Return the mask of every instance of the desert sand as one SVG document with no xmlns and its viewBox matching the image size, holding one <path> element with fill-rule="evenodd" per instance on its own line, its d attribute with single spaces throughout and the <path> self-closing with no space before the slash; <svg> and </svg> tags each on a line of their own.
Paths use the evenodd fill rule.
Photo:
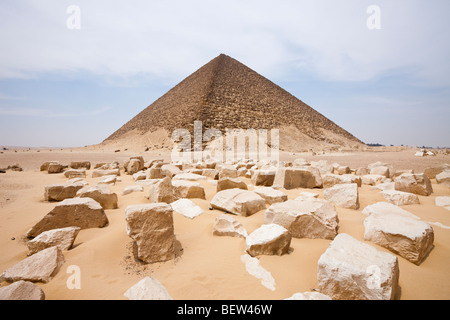
<svg viewBox="0 0 450 320">
<path fill-rule="evenodd" d="M 166 262 L 146 265 L 136 259 L 133 250 L 132 239 L 126 235 L 125 209 L 128 205 L 149 203 L 144 196 L 148 190 L 144 184 L 144 191 L 122 196 L 124 187 L 135 184 L 132 176 L 121 173 L 121 181 L 110 187 L 119 197 L 119 209 L 105 210 L 110 224 L 104 228 L 81 230 L 76 239 L 72 249 L 64 252 L 65 262 L 58 274 L 47 284 L 37 283 L 49 300 L 96 299 L 123 300 L 125 291 L 146 276 L 154 277 L 164 285 L 172 297 L 177 300 L 276 300 L 285 299 L 298 292 L 312 291 L 317 288 L 317 265 L 319 258 L 329 246 L 331 240 L 311 239 L 292 239 L 290 253 L 282 256 L 258 256 L 262 267 L 271 273 L 275 281 L 275 291 L 262 286 L 261 281 L 248 273 L 241 257 L 245 252 L 245 242 L 244 238 L 216 237 L 212 232 L 215 218 L 224 212 L 209 209 L 209 202 L 215 194 L 216 188 L 209 180 L 200 182 L 205 187 L 206 200 L 190 199 L 203 209 L 205 213 L 192 220 L 174 212 L 175 235 L 179 243 L 176 259 Z M 90 151 L 82 149 L 47 150 L 27 149 L 7 150 L 0 154 L 0 168 L 17 163 L 23 168 L 22 172 L 8 171 L 0 176 L 0 273 L 27 257 L 25 233 L 56 205 L 44 201 L 44 186 L 67 181 L 63 174 L 50 174 L 38 171 L 42 162 L 57 160 L 64 164 L 74 161 L 87 160 L 93 163 L 118 161 L 122 163 L 137 153 Z M 450 299 L 450 212 L 442 207 L 437 207 L 434 201 L 437 196 L 450 196 L 450 188 L 431 179 L 434 191 L 430 197 L 419 196 L 421 204 L 402 206 L 426 222 L 442 224 L 432 225 L 435 233 L 434 248 L 420 265 L 416 265 L 399 256 L 401 294 L 396 298 L 404 300 Z M 397 169 L 412 169 L 421 173 L 425 168 L 450 162 L 450 156 L 440 154 L 433 157 L 415 157 L 413 148 L 397 152 L 344 152 L 319 156 L 282 152 L 281 161 L 291 161 L 297 158 L 304 158 L 308 160 L 326 160 L 355 168 L 379 161 L 390 163 Z M 346 233 L 364 242 L 364 216 L 361 211 L 368 205 L 384 200 L 380 192 L 364 184 L 360 189 L 360 209 L 354 210 L 335 207 L 339 217 L 339 233 Z M 234 216 L 250 233 L 264 224 L 264 210 L 249 217 Z M 71 274 L 67 273 L 68 266 L 77 265 L 81 272 L 81 289 L 68 290 L 67 282 Z M 152 151 L 140 153 L 146 161 L 153 159 L 171 159 L 168 151 Z M 323 189 L 295 189 L 286 191 L 290 199 L 294 199 L 303 191 L 316 192 L 323 199 Z M 100 178 L 92 178 L 91 169 L 85 181 L 94 186 Z M 382 251 L 391 252 L 375 244 L 366 242 Z M 243 179 L 252 191 L 253 187 L 249 179 Z M 3 281 L 0 286 L 9 284 Z"/>
</svg>

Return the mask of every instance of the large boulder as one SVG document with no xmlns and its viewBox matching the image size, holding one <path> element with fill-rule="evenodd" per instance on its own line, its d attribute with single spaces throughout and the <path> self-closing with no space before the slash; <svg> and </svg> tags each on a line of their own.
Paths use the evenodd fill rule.
<svg viewBox="0 0 450 320">
<path fill-rule="evenodd" d="M 162 202 L 169 203 L 175 202 L 176 198 L 174 194 L 172 182 L 170 178 L 166 177 L 167 178 L 161 179 L 149 180 L 148 184 L 149 188 L 149 199 L 151 203 L 158 203 Z"/>
<path fill-rule="evenodd" d="M 253 257 L 260 255 L 282 255 L 288 253 L 292 237 L 289 231 L 283 227 L 277 224 L 265 224 L 247 236 L 246 241 L 246 249 L 247 253 Z"/>
<path fill-rule="evenodd" d="M 61 184 L 49 185 L 45 187 L 44 197 L 45 201 L 62 201 L 66 199 L 73 198 L 76 196 L 76 193 L 87 185 L 87 183 L 83 181 L 68 181 L 67 183 Z"/>
<path fill-rule="evenodd" d="M 289 200 L 285 202 L 272 204 L 266 211 L 264 218 L 264 223 L 269 224 L 278 224 L 289 230 L 294 238 L 327 239 L 334 239 L 337 234 L 339 220 L 333 204 L 328 201 L 321 199 L 316 199 L 312 198 L 303 200 Z"/>
<path fill-rule="evenodd" d="M 416 264 L 420 264 L 433 247 L 434 235 L 434 231 L 430 225 L 422 221 L 401 215 L 393 214 L 372 214 L 364 220 L 365 232 L 364 239 L 370 241 L 388 249 L 393 252 Z"/>
<path fill-rule="evenodd" d="M 356 183 L 351 184 L 338 184 L 330 188 L 324 190 L 324 198 L 332 202 L 336 205 L 343 208 L 353 209 L 358 210 L 360 205 L 359 202 L 359 198 L 358 187 Z"/>
<path fill-rule="evenodd" d="M 66 227 L 68 228 L 55 229 L 44 232 L 39 235 L 35 238 L 27 242 L 27 246 L 29 250 L 29 254 L 27 255 L 32 255 L 38 252 L 51 247 L 56 246 L 61 250 L 65 251 L 69 250 L 72 246 L 80 230 L 80 227 Z"/>
<path fill-rule="evenodd" d="M 450 187 L 450 170 L 449 170 L 441 172 L 437 175 L 436 176 L 436 180 L 438 184 L 443 184 L 449 187 Z"/>
<path fill-rule="evenodd" d="M 219 179 L 222 179 L 227 177 L 230 178 L 237 178 L 238 176 L 236 167 L 235 167 L 232 165 L 222 164 L 224 165 L 216 166 L 216 170 L 217 168 L 219 172 Z"/>
<path fill-rule="evenodd" d="M 41 251 L 21 261 L 3 272 L 0 276 L 0 281 L 4 281 L 13 282 L 22 280 L 26 281 L 47 283 L 59 272 L 60 268 L 64 263 L 64 257 L 60 249 L 54 246 Z"/>
<path fill-rule="evenodd" d="M 442 164 L 442 165 L 434 167 L 429 167 L 424 170 L 424 174 L 426 174 L 427 175 L 429 179 L 435 179 L 436 177 L 436 176 L 445 171 L 450 171 L 450 165 L 448 164 Z"/>
<path fill-rule="evenodd" d="M 217 180 L 219 179 L 219 170 L 213 169 L 203 169 L 202 171 L 202 175 L 210 179 Z"/>
<path fill-rule="evenodd" d="M 279 186 L 288 190 L 298 188 L 320 188 L 323 186 L 322 179 L 320 173 L 318 169 L 313 167 L 306 166 L 304 167 L 288 167 L 278 169 L 273 184 Z"/>
<path fill-rule="evenodd" d="M 222 190 L 232 189 L 236 188 L 244 190 L 248 190 L 248 186 L 245 182 L 238 178 L 230 178 L 226 177 L 219 180 L 218 179 L 217 188 L 217 192 L 224 191 Z"/>
<path fill-rule="evenodd" d="M 27 232 L 27 237 L 32 238 L 36 237 L 43 232 L 54 229 L 69 227 L 78 227 L 82 229 L 95 228 L 100 228 L 105 227 L 108 223 L 108 219 L 103 209 L 99 203 L 90 198 L 77 198 L 73 199 L 67 199 L 61 202 Z"/>
<path fill-rule="evenodd" d="M 389 253 L 380 251 L 368 244 L 359 241 L 347 234 L 344 233 L 337 236 L 326 251 L 320 258 L 318 262 L 318 277 L 319 291 L 335 300 L 393 300 L 398 292 L 399 268 L 397 257 Z"/>
<path fill-rule="evenodd" d="M 124 165 L 125 172 L 130 175 L 132 175 L 144 169 L 144 160 L 142 156 L 133 156 L 135 157 L 130 157 L 130 159 L 125 162 Z"/>
<path fill-rule="evenodd" d="M 246 230 L 240 222 L 239 222 L 233 217 L 227 214 L 220 214 L 216 219 L 213 228 L 213 235 L 218 236 L 240 237 L 245 238 L 249 235 Z"/>
<path fill-rule="evenodd" d="M 57 174 L 63 172 L 65 166 L 57 162 L 52 162 L 48 164 L 47 171 L 50 174 Z"/>
<path fill-rule="evenodd" d="M 77 192 L 76 197 L 79 198 L 90 198 L 96 201 L 105 209 L 118 209 L 118 198 L 117 194 L 112 192 L 106 184 L 101 184 L 94 186 L 88 186 L 81 189 Z"/>
<path fill-rule="evenodd" d="M 0 301 L 11 300 L 24 301 L 41 300 L 45 300 L 45 295 L 44 291 L 32 282 L 20 280 L 9 285 L 4 287 L 0 287 Z"/>
<path fill-rule="evenodd" d="M 77 178 L 86 178 L 86 170 L 84 169 L 70 169 L 66 171 L 65 170 L 64 175 L 65 177 L 70 179 Z"/>
<path fill-rule="evenodd" d="M 171 178 L 178 174 L 182 173 L 182 172 L 179 167 L 176 166 L 171 164 L 165 164 L 161 166 L 161 172 L 163 176 Z"/>
<path fill-rule="evenodd" d="M 288 200 L 288 195 L 281 191 L 282 190 L 277 190 L 271 187 L 258 187 L 260 188 L 255 188 L 253 191 L 260 196 L 265 199 L 266 203 L 270 205 L 275 204 L 273 203 L 283 202 Z"/>
<path fill-rule="evenodd" d="M 323 176 L 322 174 L 323 187 L 325 188 L 329 188 L 337 184 L 348 184 L 355 183 L 360 187 L 361 187 L 362 181 L 361 182 L 361 177 L 356 175 L 350 174 L 336 175 L 338 174 L 324 174 Z"/>
<path fill-rule="evenodd" d="M 378 184 L 383 183 L 385 182 L 387 178 L 385 176 L 381 175 L 375 175 L 367 174 L 369 175 L 365 175 L 361 176 L 361 182 L 363 183 L 361 184 L 374 186 Z"/>
<path fill-rule="evenodd" d="M 178 180 L 172 180 L 173 192 L 175 197 L 181 199 L 181 198 L 188 199 L 195 198 L 202 199 L 206 199 L 205 191 L 203 186 L 200 183 L 192 181 Z"/>
<path fill-rule="evenodd" d="M 234 214 L 244 216 L 248 216 L 252 215 L 261 210 L 264 210 L 266 207 L 264 198 L 252 191 L 245 190 L 239 189 L 226 189 L 228 190 L 221 191 L 216 194 L 211 201 L 210 204 L 212 208 L 220 210 Z"/>
<path fill-rule="evenodd" d="M 126 229 L 127 233 L 135 242 L 137 246 L 137 254 L 139 259 L 146 263 L 153 263 L 167 261 L 175 258 L 175 240 L 173 218 L 173 211 L 171 205 L 164 203 L 153 203 L 155 204 L 136 205 L 128 206 L 125 211 L 126 221 Z"/>
<path fill-rule="evenodd" d="M 125 292 L 124 295 L 126 297 L 130 300 L 173 300 L 165 287 L 157 280 L 151 277 L 146 277 L 140 281 Z"/>
<path fill-rule="evenodd" d="M 42 163 L 40 167 L 40 171 L 48 171 L 48 168 L 50 164 L 59 164 L 59 162 L 57 161 L 47 161 L 43 163 Z"/>
<path fill-rule="evenodd" d="M 256 186 L 267 186 L 269 187 L 273 185 L 275 178 L 277 170 L 255 170 L 252 175 L 251 178 L 252 183 Z"/>
<path fill-rule="evenodd" d="M 381 192 L 382 195 L 388 202 L 398 206 L 414 204 L 420 204 L 419 198 L 416 194 L 395 190 L 385 190 Z"/>
<path fill-rule="evenodd" d="M 429 196 L 433 193 L 433 189 L 430 181 L 428 177 L 424 174 L 409 174 L 405 173 L 395 179 L 395 188 L 396 190 L 425 196 Z"/>
<path fill-rule="evenodd" d="M 331 174 L 334 172 L 334 168 L 332 164 L 330 164 L 325 160 L 320 160 L 318 161 L 312 161 L 310 162 L 310 166 L 316 168 L 320 171 L 320 174 Z"/>
<path fill-rule="evenodd" d="M 91 166 L 91 162 L 89 161 L 74 161 L 70 163 L 69 167 L 73 169 L 81 169 L 90 170 Z"/>
</svg>

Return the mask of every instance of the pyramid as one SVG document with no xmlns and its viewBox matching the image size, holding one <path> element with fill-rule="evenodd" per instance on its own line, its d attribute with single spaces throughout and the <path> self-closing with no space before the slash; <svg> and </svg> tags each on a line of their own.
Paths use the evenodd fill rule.
<svg viewBox="0 0 450 320">
<path fill-rule="evenodd" d="M 202 121 L 203 129 L 217 129 L 225 133 L 225 129 L 280 129 L 280 147 L 289 151 L 300 151 L 330 147 L 343 146 L 357 148 L 364 145 L 361 141 L 277 85 L 238 61 L 226 55 L 221 54 L 189 76 L 107 138 L 102 144 L 125 144 L 135 141 L 143 148 L 160 147 L 169 140 L 172 132 L 177 129 L 186 129 L 193 134 L 195 121 Z M 153 133 L 162 131 L 162 137 Z M 155 139 L 163 141 L 159 146 Z"/>
</svg>

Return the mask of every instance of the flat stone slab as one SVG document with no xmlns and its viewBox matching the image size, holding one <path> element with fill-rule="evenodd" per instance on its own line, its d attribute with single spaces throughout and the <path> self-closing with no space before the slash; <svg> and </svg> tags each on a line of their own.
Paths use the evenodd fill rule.
<svg viewBox="0 0 450 320">
<path fill-rule="evenodd" d="M 180 199 L 170 204 L 172 207 L 174 211 L 190 219 L 193 219 L 204 213 L 203 209 L 202 209 L 190 200 L 188 199 Z"/>
<path fill-rule="evenodd" d="M 240 237 L 245 238 L 249 235 L 246 230 L 241 223 L 237 221 L 234 217 L 226 214 L 220 214 L 216 219 L 213 228 L 213 235 L 218 236 Z"/>
<path fill-rule="evenodd" d="M 388 202 L 398 206 L 416 204 L 420 204 L 420 202 L 419 198 L 416 194 L 395 190 L 387 190 L 380 192 L 383 196 Z"/>
</svg>

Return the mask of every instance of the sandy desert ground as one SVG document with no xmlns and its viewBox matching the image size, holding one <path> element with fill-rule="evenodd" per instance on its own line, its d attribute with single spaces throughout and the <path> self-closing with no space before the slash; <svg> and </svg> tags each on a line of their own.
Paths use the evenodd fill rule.
<svg viewBox="0 0 450 320">
<path fill-rule="evenodd" d="M 122 197 L 123 188 L 136 184 L 131 176 L 122 174 L 121 181 L 110 187 L 119 197 L 119 209 L 106 210 L 110 225 L 101 229 L 81 230 L 71 250 L 64 252 L 65 262 L 58 274 L 47 284 L 38 284 L 44 291 L 48 300 L 73 299 L 125 299 L 124 292 L 147 275 L 157 278 L 175 300 L 277 300 L 287 298 L 298 292 L 306 292 L 317 288 L 317 262 L 330 244 L 330 240 L 292 239 L 290 253 L 282 256 L 259 256 L 261 266 L 271 273 L 276 282 L 274 291 L 263 286 L 260 280 L 249 274 L 240 258 L 245 253 L 245 240 L 241 238 L 221 237 L 213 236 L 212 229 L 216 217 L 222 213 L 217 210 L 209 211 L 209 202 L 215 193 L 216 187 L 208 181 L 201 182 L 206 192 L 207 200 L 191 199 L 206 212 L 192 220 L 174 212 L 175 235 L 180 244 L 176 259 L 168 262 L 145 265 L 136 260 L 132 251 L 132 240 L 126 235 L 125 209 L 128 205 L 146 203 L 146 186 L 144 193 L 133 193 Z M 74 161 L 87 160 L 93 163 L 117 161 L 121 163 L 136 153 L 88 151 L 82 149 L 48 150 L 5 150 L 0 156 L 0 168 L 17 163 L 23 168 L 22 172 L 8 171 L 0 176 L 0 273 L 27 257 L 28 251 L 24 236 L 29 229 L 53 208 L 55 203 L 44 202 L 44 186 L 63 182 L 67 180 L 62 173 L 53 175 L 38 171 L 40 166 L 45 161 L 57 160 L 64 164 Z M 442 225 L 432 225 L 435 233 L 434 248 L 424 262 L 418 266 L 399 256 L 401 294 L 398 298 L 403 300 L 450 299 L 450 211 L 435 205 L 435 196 L 450 196 L 450 187 L 439 185 L 432 179 L 434 192 L 430 197 L 419 196 L 421 204 L 402 207 L 426 221 Z M 416 158 L 413 149 L 399 152 L 366 152 L 313 156 L 306 154 L 282 153 L 281 160 L 291 160 L 301 158 L 318 160 L 323 159 L 356 168 L 378 161 L 388 162 L 398 169 L 412 169 L 421 173 L 425 168 L 450 162 L 450 155 Z M 363 242 L 364 231 L 362 210 L 368 205 L 384 200 L 380 193 L 364 184 L 360 189 L 360 210 L 353 210 L 336 207 L 339 217 L 339 233 L 347 233 Z M 264 223 L 264 210 L 249 217 L 235 217 L 250 233 Z M 67 270 L 70 265 L 79 266 L 81 271 L 81 289 L 69 290 L 66 283 L 70 275 Z M 146 161 L 153 159 L 169 159 L 171 153 L 154 151 L 142 153 Z M 312 191 L 305 188 L 286 191 L 290 199 L 294 199 L 303 191 Z M 99 178 L 93 178 L 89 171 L 86 181 L 91 185 L 95 185 Z M 389 252 L 388 250 L 370 243 L 379 250 Z M 253 187 L 249 179 L 245 179 L 251 191 Z M 323 197 L 323 189 L 314 189 L 318 193 Z"/>
</svg>

